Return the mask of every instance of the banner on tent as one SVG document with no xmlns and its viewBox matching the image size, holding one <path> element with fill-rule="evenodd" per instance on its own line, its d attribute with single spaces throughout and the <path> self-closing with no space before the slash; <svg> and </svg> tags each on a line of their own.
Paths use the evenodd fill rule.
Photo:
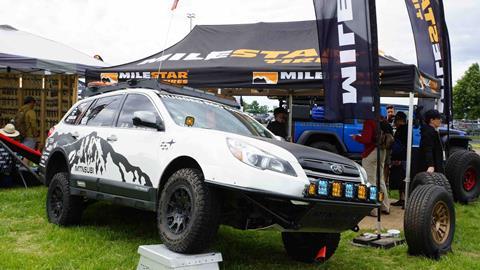
<svg viewBox="0 0 480 270">
<path fill-rule="evenodd" d="M 417 55 L 417 60 L 419 68 L 424 72 L 433 76 L 441 81 L 441 85 L 440 89 L 442 98 L 444 98 L 444 103 L 450 104 L 451 96 L 451 74 L 449 66 L 450 51 L 448 33 L 443 12 L 443 2 L 440 0 L 405 0 L 410 19 L 411 24 L 414 35 Z M 422 100 L 418 103 L 425 106 L 424 111 L 428 109 L 432 109 L 435 105 L 433 100 Z M 439 110 L 448 114 L 450 109 L 450 105 L 444 107 L 440 106 Z"/>
<path fill-rule="evenodd" d="M 363 119 L 374 119 L 373 107 L 374 103 L 373 97 L 378 94 L 375 89 L 378 89 L 374 74 L 378 73 L 378 60 L 376 65 L 373 58 L 378 58 L 378 51 L 373 49 L 376 45 L 376 41 L 372 40 L 372 29 L 376 30 L 370 24 L 369 0 L 339 0 L 335 1 L 329 0 L 314 0 L 315 9 L 317 20 L 317 26 L 322 68 L 324 72 L 324 83 L 326 106 L 326 118 L 332 120 L 339 120 L 356 118 Z"/>
</svg>

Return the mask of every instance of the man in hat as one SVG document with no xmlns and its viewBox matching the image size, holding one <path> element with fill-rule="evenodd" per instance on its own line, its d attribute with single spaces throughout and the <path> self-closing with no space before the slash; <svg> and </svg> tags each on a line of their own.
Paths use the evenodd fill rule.
<svg viewBox="0 0 480 270">
<path fill-rule="evenodd" d="M 15 168 L 15 163 L 12 157 L 10 152 L 5 149 L 1 143 L 0 145 L 0 187 L 10 187 L 13 183 L 12 177 L 12 173 Z M 14 124 L 7 124 L 4 128 L 0 129 L 0 134 L 14 139 L 19 136 L 19 132 L 15 128 Z"/>
<path fill-rule="evenodd" d="M 438 130 L 442 123 L 442 118 L 440 113 L 436 110 L 428 110 L 424 115 L 425 124 L 421 130 L 421 135 L 420 148 L 424 163 L 424 171 L 431 173 L 436 172 L 440 173 L 444 173 L 444 147 Z"/>
<path fill-rule="evenodd" d="M 281 137 L 285 139 L 287 139 L 288 134 L 287 131 L 287 118 L 288 114 L 286 110 L 282 107 L 281 107 L 274 109 L 274 119 L 276 120 L 268 124 L 267 129 L 269 130 L 276 135 Z"/>
<path fill-rule="evenodd" d="M 24 105 L 19 109 L 15 118 L 15 124 L 22 138 L 22 143 L 30 148 L 35 149 L 37 138 L 39 135 L 39 130 L 38 126 L 36 113 L 34 109 L 36 101 L 33 97 L 27 96 L 24 100 Z"/>
</svg>

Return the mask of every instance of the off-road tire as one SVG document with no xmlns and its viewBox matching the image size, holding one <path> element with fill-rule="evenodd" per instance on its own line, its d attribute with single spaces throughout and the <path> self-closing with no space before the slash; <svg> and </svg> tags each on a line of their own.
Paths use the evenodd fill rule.
<svg viewBox="0 0 480 270">
<path fill-rule="evenodd" d="M 54 224 L 63 226 L 76 225 L 80 223 L 83 210 L 83 197 L 70 194 L 70 183 L 68 173 L 62 172 L 54 175 L 49 185 L 47 194 L 46 207 L 48 221 Z"/>
<path fill-rule="evenodd" d="M 329 152 L 338 154 L 339 152 L 336 146 L 328 142 L 324 142 L 320 141 L 319 142 L 315 142 L 309 145 L 311 147 Z"/>
<path fill-rule="evenodd" d="M 465 150 L 455 152 L 447 161 L 446 168 L 446 175 L 452 187 L 454 199 L 462 203 L 467 203 L 477 198 L 480 194 L 480 156 L 474 152 Z"/>
<path fill-rule="evenodd" d="M 453 195 L 452 188 L 446 176 L 440 173 L 435 173 L 421 172 L 417 174 L 416 174 L 412 182 L 412 186 L 410 190 L 411 191 L 420 186 L 430 184 L 440 186 L 444 188 L 450 195 L 453 199 Z"/>
<path fill-rule="evenodd" d="M 413 191 L 406 206 L 404 218 L 404 224 L 405 236 L 408 246 L 408 250 L 411 255 L 422 255 L 431 258 L 437 259 L 443 254 L 451 250 L 451 244 L 454 238 L 455 226 L 455 213 L 453 200 L 444 188 L 434 185 L 429 184 L 420 186 Z"/>
<path fill-rule="evenodd" d="M 338 246 L 340 239 L 340 233 L 321 233 L 299 232 L 282 232 L 282 238 L 285 250 L 290 257 L 294 260 L 307 263 L 324 262 L 330 258 L 335 252 Z M 324 246 L 326 249 L 325 258 L 317 258 L 319 252 Z"/>
<path fill-rule="evenodd" d="M 203 175 L 199 170 L 191 168 L 185 168 L 177 171 L 170 176 L 165 185 L 161 193 L 159 200 L 157 215 L 157 225 L 162 242 L 171 250 L 176 252 L 189 254 L 202 252 L 208 247 L 215 237 L 219 226 L 220 205 L 214 190 L 210 188 L 204 183 Z M 179 217 L 180 224 L 175 220 L 175 215 Z"/>
</svg>

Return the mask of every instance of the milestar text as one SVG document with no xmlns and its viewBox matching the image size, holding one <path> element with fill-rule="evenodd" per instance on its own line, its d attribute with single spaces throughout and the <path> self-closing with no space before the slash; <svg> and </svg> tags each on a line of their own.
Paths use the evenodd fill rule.
<svg viewBox="0 0 480 270">
<path fill-rule="evenodd" d="M 346 32 L 345 22 L 353 21 L 353 15 L 352 0 L 337 0 L 337 8 L 338 30 L 339 46 L 340 50 L 339 52 L 341 68 L 342 86 L 343 92 L 342 96 L 343 100 L 343 104 L 352 103 L 357 103 L 357 89 L 352 84 L 357 80 L 356 76 L 357 72 L 356 64 L 356 51 L 354 47 L 355 43 L 355 36 L 353 32 L 347 33 Z"/>
</svg>

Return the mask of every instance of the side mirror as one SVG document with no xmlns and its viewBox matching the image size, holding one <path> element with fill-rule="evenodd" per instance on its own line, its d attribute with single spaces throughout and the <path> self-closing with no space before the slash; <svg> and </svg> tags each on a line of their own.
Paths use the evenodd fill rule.
<svg viewBox="0 0 480 270">
<path fill-rule="evenodd" d="M 159 131 L 164 131 L 165 128 L 163 122 L 157 120 L 155 113 L 148 111 L 136 111 L 132 120 L 133 121 L 133 125 L 136 126 L 141 127 L 141 126 L 145 127 L 154 128 L 158 130 Z"/>
</svg>

